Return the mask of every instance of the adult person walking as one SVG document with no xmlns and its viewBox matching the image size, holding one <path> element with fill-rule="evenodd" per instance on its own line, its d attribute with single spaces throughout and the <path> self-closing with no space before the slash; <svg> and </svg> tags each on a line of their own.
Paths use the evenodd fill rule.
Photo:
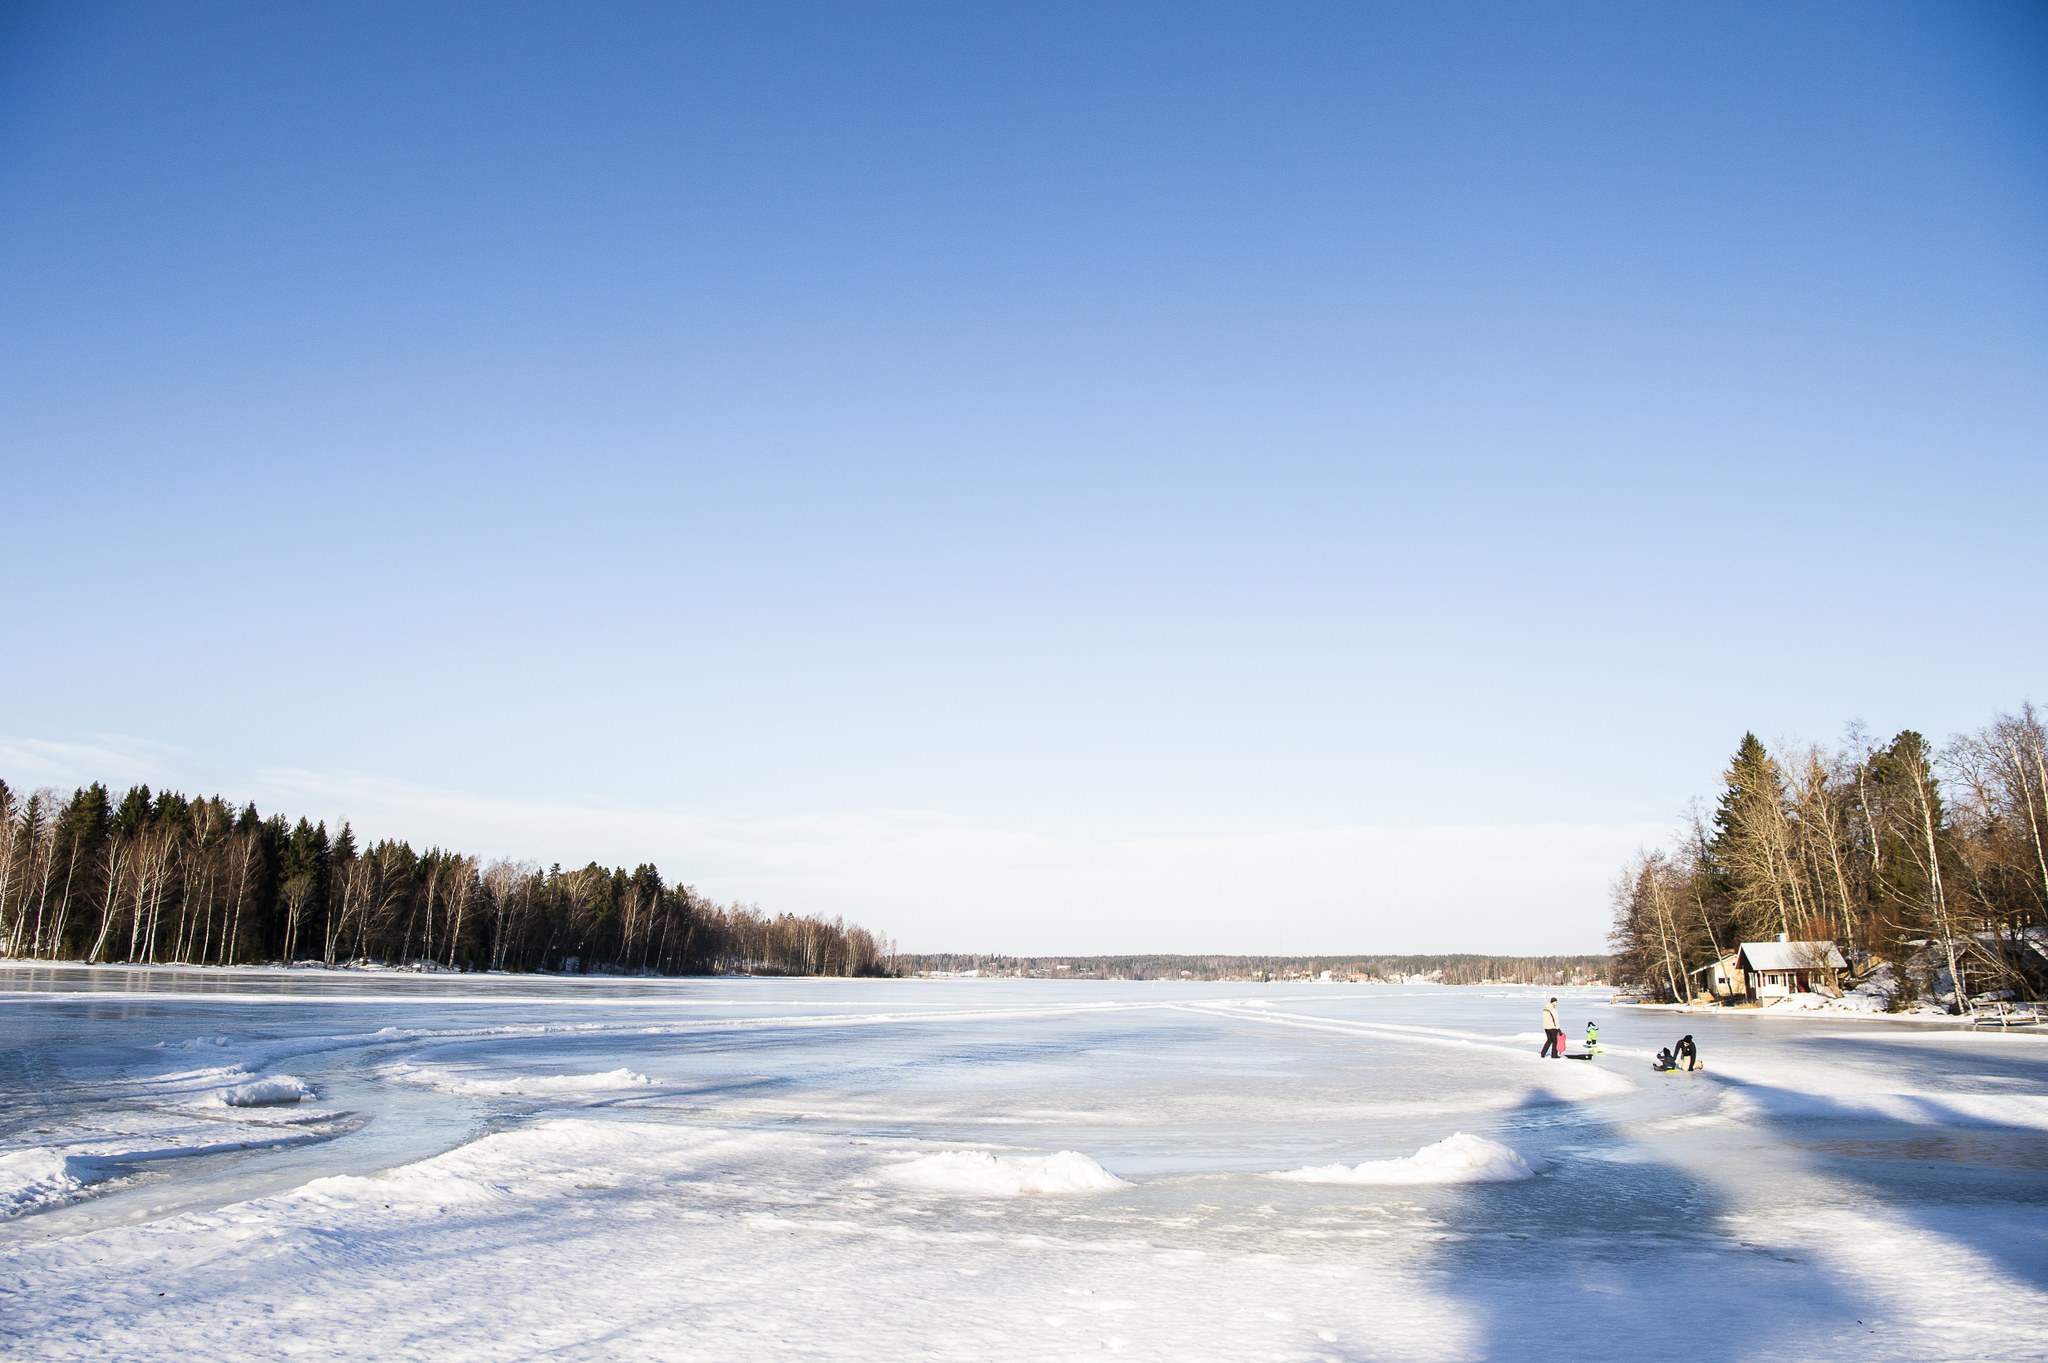
<svg viewBox="0 0 2048 1363">
<path fill-rule="evenodd" d="M 1556 997 L 1551 997 L 1543 1010 L 1543 1026 L 1545 1033 L 1545 1041 L 1538 1058 L 1561 1058 L 1560 1038 L 1561 1034 Z"/>
</svg>

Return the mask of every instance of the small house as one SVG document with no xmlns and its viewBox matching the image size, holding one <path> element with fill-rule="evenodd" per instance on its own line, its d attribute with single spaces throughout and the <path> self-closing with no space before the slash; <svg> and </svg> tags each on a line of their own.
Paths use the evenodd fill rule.
<svg viewBox="0 0 2048 1363">
<path fill-rule="evenodd" d="M 1699 988 L 1704 994 L 1718 1002 L 1745 996 L 1747 991 L 1745 979 L 1738 965 L 1739 951 L 1729 953 L 1710 963 L 1691 972 L 1692 976 L 1701 981 Z"/>
<path fill-rule="evenodd" d="M 1847 968 L 1847 962 L 1832 942 L 1790 940 L 1782 933 L 1776 942 L 1743 943 L 1736 953 L 1735 964 L 1742 977 L 1744 994 L 1752 1001 L 1780 998 L 1795 993 L 1815 993 L 1817 984 L 1834 992 L 1835 972 Z"/>
</svg>

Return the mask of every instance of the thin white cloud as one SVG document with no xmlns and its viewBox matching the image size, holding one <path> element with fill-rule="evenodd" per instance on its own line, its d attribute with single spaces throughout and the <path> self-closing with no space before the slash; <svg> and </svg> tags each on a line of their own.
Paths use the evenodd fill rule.
<svg viewBox="0 0 2048 1363">
<path fill-rule="evenodd" d="M 793 876 L 866 874 L 908 862 L 938 870 L 1024 863 L 1049 856 L 1055 845 L 1035 835 L 970 827 L 931 812 L 910 810 L 855 811 L 741 820 L 589 802 L 535 801 L 443 789 L 358 774 L 331 774 L 269 768 L 253 778 L 259 801 L 306 808 L 346 809 L 360 834 L 397 836 L 502 854 L 568 862 L 653 860 L 680 874 L 688 864 Z"/>
<path fill-rule="evenodd" d="M 906 948 L 1054 952 L 1197 950 L 1264 952 L 1456 950 L 1522 952 L 1598 949 L 1605 929 L 1607 883 L 1630 851 L 1665 840 L 1663 825 L 1563 823 L 1490 825 L 1340 826 L 1187 838 L 1060 838 L 918 810 L 854 810 L 747 819 L 583 801 L 535 800 L 424 785 L 361 773 L 268 768 L 224 790 L 270 811 L 352 823 L 361 841 L 390 837 L 542 862 L 655 865 L 709 894 L 797 912 L 836 914 L 894 933 Z M 176 784 L 177 750 L 126 739 L 97 737 L 84 743 L 0 739 L 0 774 L 18 785 L 75 785 L 91 778 Z"/>
<path fill-rule="evenodd" d="M 183 752 L 177 747 L 123 735 L 95 734 L 76 741 L 0 737 L 0 778 L 22 791 L 51 787 L 66 793 L 97 780 L 119 788 L 143 782 L 155 786 L 175 782 L 175 773 L 182 767 L 190 769 Z"/>
<path fill-rule="evenodd" d="M 500 854 L 625 864 L 647 858 L 712 894 L 800 912 L 834 913 L 895 931 L 908 948 L 1049 952 L 1172 950 L 1435 950 L 1514 951 L 1597 950 L 1605 933 L 1606 885 L 1629 852 L 1667 837 L 1664 825 L 1557 823 L 1514 825 L 1348 826 L 1197 838 L 1063 839 L 915 810 L 842 811 L 749 820 L 579 802 L 533 801 L 426 787 L 369 776 L 274 770 L 259 775 L 260 798 L 285 807 L 347 809 L 362 834 L 403 836 Z"/>
</svg>

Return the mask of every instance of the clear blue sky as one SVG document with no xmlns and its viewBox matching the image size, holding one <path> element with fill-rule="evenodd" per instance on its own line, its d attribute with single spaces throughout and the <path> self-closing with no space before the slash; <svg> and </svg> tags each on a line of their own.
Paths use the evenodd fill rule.
<svg viewBox="0 0 2048 1363">
<path fill-rule="evenodd" d="M 543 863 L 644 857 L 718 895 L 860 918 L 926 949 L 1597 949 L 1617 861 L 1710 789 L 1741 733 L 1831 739 L 1848 719 L 1945 735 L 2048 691 L 2042 524 L 2048 493 L 2048 5 L 113 5 L 0 3 L 0 774 L 16 784 L 138 777 Z"/>
</svg>

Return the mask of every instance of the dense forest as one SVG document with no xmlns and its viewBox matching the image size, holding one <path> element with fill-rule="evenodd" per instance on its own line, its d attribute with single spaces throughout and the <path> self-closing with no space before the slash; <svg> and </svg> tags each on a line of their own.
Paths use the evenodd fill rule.
<svg viewBox="0 0 2048 1363">
<path fill-rule="evenodd" d="M 1938 747 L 1910 729 L 1879 745 L 1853 729 L 1840 746 L 1805 745 L 1774 754 L 1750 734 L 1737 747 L 1712 815 L 1698 809 L 1676 847 L 1641 853 L 1615 882 L 1613 941 L 1618 978 L 1670 999 L 1695 993 L 1692 974 L 1745 941 L 1789 939 L 1838 943 L 1857 972 L 1890 965 L 1897 1001 L 1936 996 L 1960 1012 L 1972 995 L 2001 992 L 2038 998 L 2048 943 L 2048 745 L 2040 718 L 2029 705 Z"/>
<path fill-rule="evenodd" d="M 1163 954 L 1024 957 L 986 954 L 932 953 L 899 956 L 899 965 L 907 972 L 1038 978 L 1148 980 L 1318 980 L 1326 971 L 1333 980 L 1370 982 L 1429 982 L 1451 984 L 1600 984 L 1610 980 L 1611 959 L 1600 955 L 1521 957 L 1463 954 L 1266 956 L 1219 954 Z"/>
<path fill-rule="evenodd" d="M 686 885 L 667 883 L 654 866 L 563 870 L 381 840 L 361 848 L 348 823 L 331 837 L 325 824 L 260 814 L 256 807 L 135 786 L 117 800 L 98 782 L 68 796 L 46 789 L 22 797 L 0 781 L 0 956 L 104 962 L 222 964 L 261 962 L 377 963 L 425 968 L 695 974 L 721 972 L 850 975 L 894 974 L 892 946 L 863 927 L 709 901 Z"/>
</svg>

